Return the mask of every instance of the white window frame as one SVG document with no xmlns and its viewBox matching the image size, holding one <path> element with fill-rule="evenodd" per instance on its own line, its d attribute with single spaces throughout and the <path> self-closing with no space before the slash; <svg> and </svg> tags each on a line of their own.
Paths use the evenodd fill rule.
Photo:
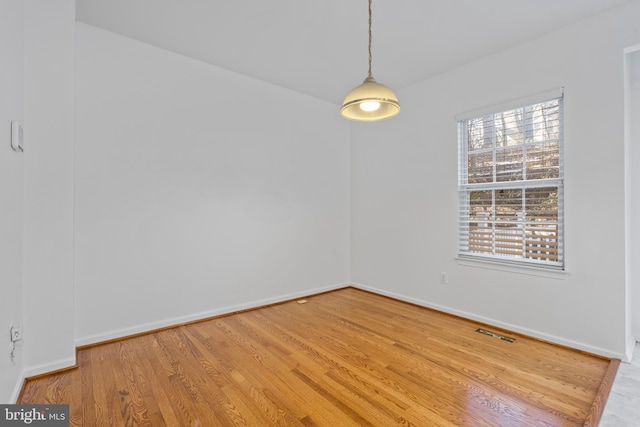
<svg viewBox="0 0 640 427">
<path fill-rule="evenodd" d="M 558 89 L 502 104 L 457 115 L 459 148 L 458 181 L 459 202 L 458 233 L 458 259 L 485 261 L 499 264 L 532 267 L 563 271 L 565 266 L 564 241 L 564 109 L 563 89 Z M 491 148 L 486 149 L 487 153 L 492 152 L 494 156 L 493 167 L 493 182 L 468 184 L 468 156 L 467 125 L 471 119 L 477 119 L 490 115 L 520 108 L 526 108 L 542 102 L 548 102 L 557 99 L 559 102 L 559 173 L 557 178 L 526 180 L 526 172 L 523 172 L 523 179 L 515 181 L 497 181 L 495 155 L 498 150 L 494 136 Z M 522 190 L 523 207 L 527 189 L 557 187 L 558 211 L 557 223 L 556 228 L 557 232 L 553 241 L 553 251 L 557 251 L 558 260 L 528 258 L 525 246 L 526 237 L 522 237 L 523 251 L 521 256 L 515 256 L 500 254 L 494 251 L 488 254 L 486 250 L 474 252 L 471 223 L 475 225 L 477 231 L 478 220 L 470 217 L 471 205 L 470 196 L 472 191 L 488 191 L 517 189 Z M 492 225 L 489 232 L 495 248 L 496 234 L 495 210 L 492 218 L 488 218 L 488 223 Z M 525 230 L 530 223 L 523 216 L 513 223 Z M 523 150 L 525 154 L 528 143 L 523 142 Z M 526 154 L 523 158 L 523 165 L 526 165 Z M 492 203 L 496 204 L 494 195 Z"/>
</svg>

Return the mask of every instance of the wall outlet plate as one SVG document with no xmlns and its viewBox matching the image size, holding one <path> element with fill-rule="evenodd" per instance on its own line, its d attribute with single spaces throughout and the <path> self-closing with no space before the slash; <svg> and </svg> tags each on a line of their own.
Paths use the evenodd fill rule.
<svg viewBox="0 0 640 427">
<path fill-rule="evenodd" d="M 10 330 L 11 336 L 11 342 L 15 342 L 20 341 L 23 339 L 23 332 L 21 327 L 13 326 L 12 326 Z"/>
<path fill-rule="evenodd" d="M 23 143 L 23 130 L 22 126 L 20 122 L 13 120 L 15 121 L 11 121 L 11 146 L 14 151 L 19 152 L 24 152 Z"/>
<path fill-rule="evenodd" d="M 439 280 L 441 284 L 448 284 L 448 276 L 446 272 L 440 272 L 439 276 Z"/>
</svg>

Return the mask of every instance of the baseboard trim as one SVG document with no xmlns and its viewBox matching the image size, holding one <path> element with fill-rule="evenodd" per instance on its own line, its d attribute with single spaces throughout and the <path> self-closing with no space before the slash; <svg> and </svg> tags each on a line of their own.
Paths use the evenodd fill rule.
<svg viewBox="0 0 640 427">
<path fill-rule="evenodd" d="M 509 331 L 517 333 L 543 341 L 607 358 L 619 359 L 628 363 L 628 358 L 626 354 L 613 352 L 609 350 L 602 348 L 544 333 L 538 331 L 499 321 L 495 319 L 456 309 L 438 304 L 431 303 L 427 301 L 388 291 L 358 283 L 351 283 L 352 287 L 413 304 L 482 323 Z"/>
<path fill-rule="evenodd" d="M 13 404 L 17 403 L 18 400 L 22 393 L 24 386 L 26 383 L 26 378 L 25 373 L 26 372 L 22 371 L 15 385 L 11 395 L 9 403 Z"/>
<path fill-rule="evenodd" d="M 25 378 L 28 379 L 66 370 L 69 369 L 73 369 L 76 365 L 75 354 L 74 357 L 64 359 L 60 359 L 56 361 L 50 363 L 39 365 L 34 367 L 26 368 L 23 373 Z"/>
<path fill-rule="evenodd" d="M 50 375 L 68 370 L 77 368 L 75 355 L 73 358 L 62 359 L 46 364 L 40 365 L 23 370 L 15 386 L 11 396 L 11 403 L 17 403 L 24 390 L 24 388 L 28 380 L 36 379 L 41 377 Z"/>
<path fill-rule="evenodd" d="M 282 303 L 293 300 L 349 287 L 349 282 L 332 285 L 278 296 L 220 308 L 190 315 L 167 319 L 103 333 L 83 337 L 76 339 L 76 347 L 80 349 L 151 333 L 184 325 L 208 320 L 212 318 L 228 315 Z"/>
</svg>

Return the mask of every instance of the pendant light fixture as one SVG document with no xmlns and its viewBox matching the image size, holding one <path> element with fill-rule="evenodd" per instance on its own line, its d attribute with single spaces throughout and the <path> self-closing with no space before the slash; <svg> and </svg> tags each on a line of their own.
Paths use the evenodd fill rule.
<svg viewBox="0 0 640 427">
<path fill-rule="evenodd" d="M 375 121 L 385 119 L 394 116 L 399 113 L 400 107 L 397 98 L 391 89 L 384 85 L 376 82 L 372 74 L 372 52 L 371 47 L 372 33 L 371 29 L 372 15 L 372 10 L 371 8 L 372 0 L 368 0 L 369 7 L 368 34 L 369 39 L 368 48 L 368 74 L 363 83 L 352 90 L 346 96 L 341 109 L 342 116 L 350 120 L 363 121 Z"/>
</svg>

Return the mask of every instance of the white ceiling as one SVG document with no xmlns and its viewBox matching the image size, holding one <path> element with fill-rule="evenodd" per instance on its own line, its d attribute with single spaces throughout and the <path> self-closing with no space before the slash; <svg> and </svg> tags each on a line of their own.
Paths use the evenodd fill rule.
<svg viewBox="0 0 640 427">
<path fill-rule="evenodd" d="M 340 104 L 348 91 L 363 81 L 367 72 L 367 0 L 77 0 L 77 20 L 284 87 L 335 103 Z M 373 0 L 373 73 L 378 81 L 397 91 L 427 78 L 549 32 L 631 0 Z"/>
</svg>

